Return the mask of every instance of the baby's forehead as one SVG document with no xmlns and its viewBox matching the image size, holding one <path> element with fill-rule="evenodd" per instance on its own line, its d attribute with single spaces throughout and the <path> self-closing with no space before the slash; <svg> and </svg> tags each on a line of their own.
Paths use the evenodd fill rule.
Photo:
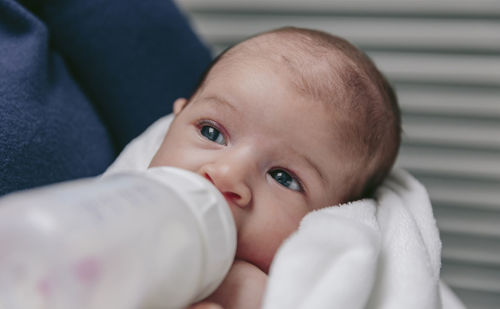
<svg viewBox="0 0 500 309">
<path fill-rule="evenodd" d="M 331 48 L 314 46 L 307 41 L 301 40 L 291 35 L 268 33 L 245 41 L 228 50 L 220 59 L 214 67 L 213 73 L 224 74 L 229 70 L 238 68 L 237 64 L 244 63 L 251 66 L 273 68 L 273 72 L 278 74 L 285 80 L 289 81 L 293 89 L 300 95 L 307 96 L 320 101 L 334 101 L 339 98 L 346 96 L 348 90 L 343 79 L 344 73 L 349 65 L 347 58 L 338 51 Z"/>
<path fill-rule="evenodd" d="M 268 33 L 254 37 L 240 43 L 228 50 L 221 60 L 246 59 L 251 59 L 254 61 L 268 61 L 280 65 L 293 66 L 300 70 L 304 66 L 323 63 L 327 52 L 331 56 L 338 53 L 335 50 L 322 48 L 318 48 L 318 46 L 313 46 L 313 41 L 309 42 L 305 42 L 294 35 L 290 35 L 279 33 Z"/>
<path fill-rule="evenodd" d="M 278 74 L 282 80 L 288 82 L 290 91 L 295 92 L 297 96 L 310 104 L 320 104 L 325 110 L 324 114 L 336 136 L 345 129 L 344 123 L 356 116 L 350 112 L 349 99 L 351 92 L 343 80 L 343 73 L 346 69 L 342 63 L 343 59 L 333 51 L 327 56 L 323 55 L 318 51 L 302 46 L 298 46 L 295 39 L 272 34 L 266 34 L 261 36 L 247 40 L 231 49 L 220 61 L 219 67 L 214 67 L 214 73 L 224 75 L 229 70 L 243 70 L 249 67 L 258 68 Z M 245 62 L 245 66 L 240 65 Z"/>
</svg>

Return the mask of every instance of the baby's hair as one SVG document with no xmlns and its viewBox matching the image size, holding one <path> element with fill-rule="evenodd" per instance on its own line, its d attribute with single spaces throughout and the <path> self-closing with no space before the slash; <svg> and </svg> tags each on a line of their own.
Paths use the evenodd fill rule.
<svg viewBox="0 0 500 309">
<path fill-rule="evenodd" d="M 336 117 L 333 121 L 336 137 L 341 139 L 346 154 L 345 167 L 350 176 L 346 181 L 348 189 L 342 201 L 347 201 L 372 196 L 374 191 L 387 176 L 395 161 L 399 149 L 401 137 L 401 127 L 400 112 L 395 92 L 384 76 L 366 54 L 344 39 L 322 31 L 291 27 L 284 27 L 257 35 L 234 46 L 227 49 L 216 57 L 202 77 L 198 86 L 192 97 L 202 88 L 210 73 L 216 64 L 241 52 L 261 55 L 270 61 L 276 61 L 292 73 L 290 74 L 294 88 L 300 94 L 311 97 L 316 101 L 334 105 Z M 256 44 L 247 44 L 252 41 Z"/>
</svg>

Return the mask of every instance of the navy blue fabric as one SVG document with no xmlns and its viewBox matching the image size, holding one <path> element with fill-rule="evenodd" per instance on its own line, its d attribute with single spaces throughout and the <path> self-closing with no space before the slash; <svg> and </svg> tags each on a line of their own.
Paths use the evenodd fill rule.
<svg viewBox="0 0 500 309">
<path fill-rule="evenodd" d="M 189 96 L 202 72 L 211 60 L 209 52 L 192 31 L 186 19 L 170 0 L 75 0 L 31 2 L 28 8 L 13 0 L 0 0 L 0 195 L 13 191 L 65 180 L 99 174 L 109 165 L 122 147 L 157 118 L 170 112 L 174 98 Z"/>
</svg>

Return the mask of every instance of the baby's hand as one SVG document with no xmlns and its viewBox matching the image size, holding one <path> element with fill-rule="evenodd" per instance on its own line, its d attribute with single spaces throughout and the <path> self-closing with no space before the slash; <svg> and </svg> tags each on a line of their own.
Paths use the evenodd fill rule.
<svg viewBox="0 0 500 309">
<path fill-rule="evenodd" d="M 188 309 L 217 309 L 221 308 L 228 309 L 249 309 L 260 308 L 266 287 L 267 279 L 267 275 L 254 265 L 244 261 L 236 260 L 233 264 L 225 279 L 215 292 L 202 302 L 192 306 Z"/>
</svg>

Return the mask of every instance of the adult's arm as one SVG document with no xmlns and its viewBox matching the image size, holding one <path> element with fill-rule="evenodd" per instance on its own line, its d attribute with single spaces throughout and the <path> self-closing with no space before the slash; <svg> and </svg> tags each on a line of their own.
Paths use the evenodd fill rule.
<svg viewBox="0 0 500 309">
<path fill-rule="evenodd" d="M 50 34 L 45 24 L 25 6 L 15 0 L 0 0 L 0 195 L 10 192 L 74 178 L 89 176 L 100 173 L 112 162 L 114 155 L 113 143 L 105 126 L 86 95 L 75 81 L 64 60 L 51 46 L 49 40 Z"/>
<path fill-rule="evenodd" d="M 188 96 L 210 60 L 209 51 L 192 31 L 186 19 L 172 2 L 167 0 L 54 0 L 48 1 L 22 0 L 0 0 L 0 195 L 13 191 L 76 178 L 96 175 L 103 172 L 124 145 L 156 119 L 170 111 L 172 102 L 179 96 Z"/>
<path fill-rule="evenodd" d="M 54 46 L 65 57 L 77 80 L 100 112 L 104 121 L 110 130 L 118 151 L 156 119 L 171 112 L 172 104 L 176 98 L 189 96 L 211 59 L 209 51 L 193 31 L 186 18 L 173 2 L 168 0 L 54 0 L 44 2 L 39 14 L 49 28 Z"/>
</svg>

